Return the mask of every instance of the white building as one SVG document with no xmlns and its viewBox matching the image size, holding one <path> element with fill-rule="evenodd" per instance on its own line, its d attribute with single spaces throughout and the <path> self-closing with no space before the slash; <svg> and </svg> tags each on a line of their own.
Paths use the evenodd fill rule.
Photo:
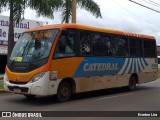
<svg viewBox="0 0 160 120">
<path fill-rule="evenodd" d="M 0 14 L 0 54 L 7 54 L 8 37 L 9 19 L 9 17 L 7 16 L 1 16 Z M 14 23 L 14 41 L 16 42 L 18 38 L 19 35 L 27 29 L 28 29 L 41 26 L 43 25 L 43 22 L 40 21 L 30 20 L 25 19 L 23 20 L 18 23 Z"/>
<path fill-rule="evenodd" d="M 8 16 L 4 16 L 0 15 L 0 62 L 1 60 L 0 65 L 0 73 L 4 71 L 5 66 L 7 62 L 7 58 L 8 46 L 7 47 L 8 43 L 8 36 L 9 22 L 9 18 Z M 26 30 L 31 28 L 38 27 L 43 25 L 43 22 L 39 21 L 25 19 L 23 20 L 18 23 L 14 23 L 14 41 L 16 42 L 18 38 L 19 35 Z"/>
</svg>

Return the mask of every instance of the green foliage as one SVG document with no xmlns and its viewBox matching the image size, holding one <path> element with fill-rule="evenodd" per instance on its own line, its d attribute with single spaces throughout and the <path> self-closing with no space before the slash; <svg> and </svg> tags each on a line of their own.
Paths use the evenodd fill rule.
<svg viewBox="0 0 160 120">
<path fill-rule="evenodd" d="M 38 16 L 42 16 L 46 17 L 53 18 L 53 12 L 57 11 L 60 6 L 62 5 L 62 1 L 60 0 L 0 0 L 0 13 L 6 10 L 10 10 L 11 6 L 10 7 L 11 3 L 13 3 L 12 8 L 13 6 L 13 20 L 19 22 L 19 21 L 24 19 L 24 13 L 26 8 L 30 8 L 36 11 L 37 15 Z"/>
<path fill-rule="evenodd" d="M 60 0 L 0 0 L 0 13 L 6 10 L 10 10 L 9 28 L 8 41 L 8 59 L 10 55 L 14 45 L 14 35 L 13 22 L 18 22 L 24 19 L 24 13 L 26 8 L 30 8 L 36 11 L 37 15 L 37 16 L 41 16 L 41 15 L 45 17 L 53 18 L 53 12 L 58 10 L 58 9 L 62 3 L 62 1 Z"/>
<path fill-rule="evenodd" d="M 77 2 L 80 7 L 85 9 L 95 16 L 97 19 L 98 17 L 102 18 L 102 17 L 99 5 L 95 2 L 92 0 L 77 0 Z"/>
<path fill-rule="evenodd" d="M 28 0 L 28 4 L 27 4 L 31 9 L 36 10 L 37 15 L 39 16 L 43 15 L 42 16 L 50 18 L 51 18 L 55 17 L 53 16 L 53 12 L 57 11 L 60 6 L 61 6 L 62 2 L 61 0 Z"/>
<path fill-rule="evenodd" d="M 62 16 L 62 24 L 65 20 L 66 23 L 68 23 L 72 15 L 72 0 L 0 0 L 0 14 L 2 11 L 9 10 L 10 10 L 10 18 L 9 22 L 10 22 L 9 26 L 8 45 L 8 59 L 10 55 L 14 45 L 14 35 L 13 22 L 18 22 L 24 19 L 24 13 L 26 8 L 30 8 L 36 11 L 37 15 L 38 16 L 42 16 L 50 18 L 54 18 L 53 13 L 57 11 L 62 11 L 61 18 Z M 98 4 L 92 0 L 77 0 L 78 7 L 83 8 L 90 12 L 92 14 L 97 18 L 100 17 L 100 18 L 102 17 L 101 15 L 100 8 Z"/>
<path fill-rule="evenodd" d="M 69 23 L 70 18 L 71 20 L 72 10 L 72 1 L 71 0 L 67 0 L 63 2 L 65 3 L 62 4 L 61 11 L 62 11 L 61 15 L 62 19 L 62 23 L 65 22 L 65 23 Z"/>
<path fill-rule="evenodd" d="M 3 84 L 0 84 L 0 90 L 4 89 Z"/>
<path fill-rule="evenodd" d="M 102 18 L 102 17 L 99 5 L 95 2 L 93 1 L 95 0 L 77 0 L 77 7 L 79 7 L 88 11 L 97 18 L 99 17 Z M 68 23 L 71 18 L 72 14 L 72 0 L 60 0 L 62 3 L 60 8 L 59 6 L 59 11 L 63 12 L 61 14 L 62 19 L 62 23 L 64 22 Z"/>
</svg>

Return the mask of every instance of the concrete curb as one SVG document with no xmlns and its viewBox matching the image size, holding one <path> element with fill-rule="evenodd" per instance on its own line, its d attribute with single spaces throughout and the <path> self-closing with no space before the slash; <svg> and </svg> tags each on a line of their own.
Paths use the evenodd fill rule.
<svg viewBox="0 0 160 120">
<path fill-rule="evenodd" d="M 3 89 L 2 90 L 1 88 L 0 93 L 6 93 L 8 92 Z"/>
</svg>

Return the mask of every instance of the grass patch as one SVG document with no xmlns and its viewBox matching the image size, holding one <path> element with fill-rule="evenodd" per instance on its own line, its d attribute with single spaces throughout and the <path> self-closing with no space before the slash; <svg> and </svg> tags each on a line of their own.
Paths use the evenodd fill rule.
<svg viewBox="0 0 160 120">
<path fill-rule="evenodd" d="M 0 90 L 3 89 L 4 89 L 3 84 L 0 84 Z"/>
</svg>

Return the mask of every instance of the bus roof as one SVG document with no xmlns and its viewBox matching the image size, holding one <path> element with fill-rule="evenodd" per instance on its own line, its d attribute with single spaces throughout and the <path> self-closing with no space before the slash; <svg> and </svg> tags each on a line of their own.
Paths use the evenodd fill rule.
<svg viewBox="0 0 160 120">
<path fill-rule="evenodd" d="M 57 28 L 62 29 L 70 28 L 74 28 L 86 30 L 101 32 L 113 34 L 128 36 L 143 38 L 151 39 L 155 39 L 155 37 L 148 35 L 134 33 L 121 31 L 115 30 L 106 29 L 102 28 L 94 27 L 83 25 L 70 23 L 68 24 L 57 24 L 45 26 L 35 28 L 29 29 L 25 32 L 33 31 L 42 30 Z"/>
</svg>

